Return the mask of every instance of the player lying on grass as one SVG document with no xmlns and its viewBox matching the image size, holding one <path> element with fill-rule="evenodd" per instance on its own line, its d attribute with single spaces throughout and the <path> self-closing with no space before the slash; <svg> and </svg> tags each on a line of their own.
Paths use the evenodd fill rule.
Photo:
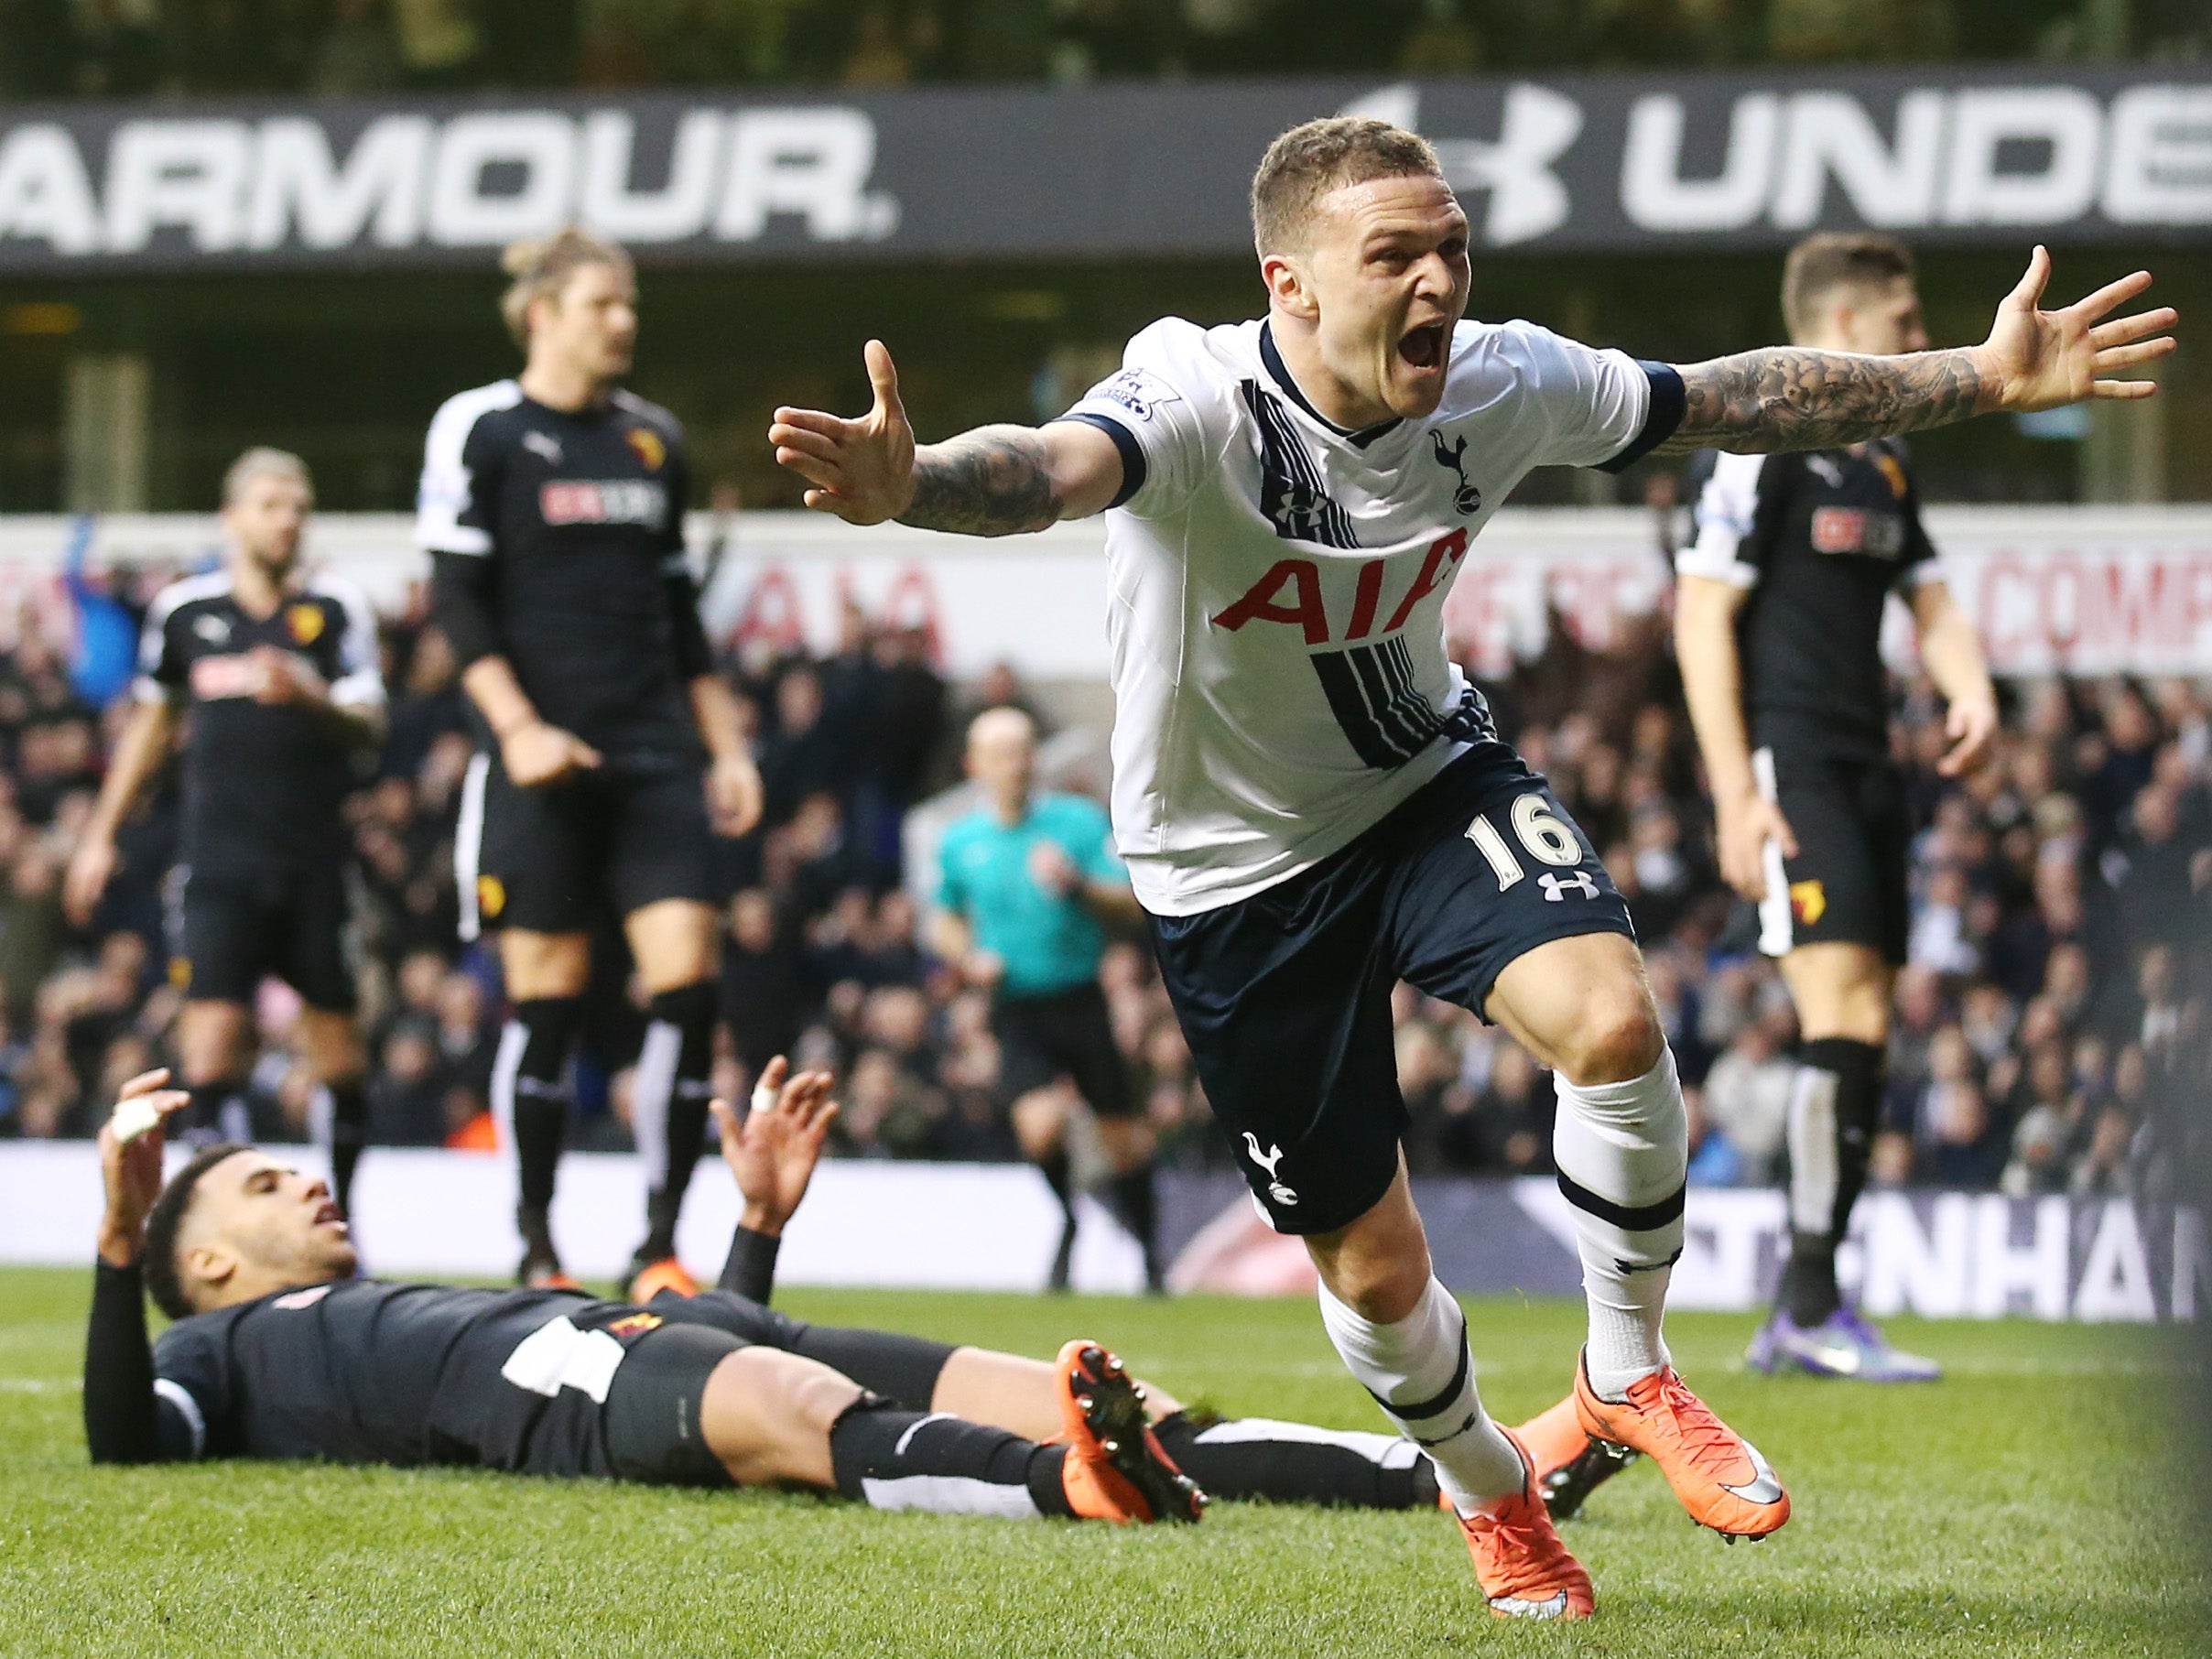
<svg viewBox="0 0 2212 1659">
<path fill-rule="evenodd" d="M 876 1507 L 1020 1517 L 1052 1514 L 1113 1521 L 1197 1520 L 1204 1500 L 1149 1433 L 1141 1393 L 1101 1345 L 1071 1341 L 1052 1371 L 1055 1445 L 942 1412 L 904 1409 L 854 1380 L 852 1370 L 895 1374 L 915 1348 L 911 1339 L 799 1327 L 733 1297 L 661 1298 L 653 1310 L 554 1288 L 474 1289 L 358 1279 L 355 1249 L 326 1185 L 244 1145 L 210 1146 L 162 1187 L 162 1118 L 190 1101 L 159 1070 L 133 1079 L 100 1142 L 106 1196 L 83 1382 L 86 1436 L 94 1462 L 138 1462 L 216 1457 L 301 1458 L 394 1465 L 451 1464 L 548 1475 L 607 1476 L 658 1484 L 791 1486 L 837 1491 Z M 825 1076 L 785 1080 L 771 1107 L 818 1140 L 834 1111 Z M 176 1322 L 149 1346 L 142 1292 L 147 1288 Z M 131 1115 L 152 1125 L 126 1139 Z"/>
<path fill-rule="evenodd" d="M 1048 1500 L 1033 1508 L 1006 1480 L 961 1486 L 960 1453 L 985 1453 L 1003 1471 L 1061 1448 L 1029 1444 L 1067 1436 L 1070 1466 L 1103 1438 L 1148 1447 L 1136 1485 L 1156 1487 L 1185 1457 L 1220 1483 L 1220 1495 L 1388 1508 L 1436 1506 L 1434 1469 L 1403 1440 L 1261 1419 L 1208 1421 L 1069 1345 L 1064 1366 L 889 1333 L 808 1326 L 768 1308 L 779 1235 L 806 1192 L 835 1107 L 819 1075 L 789 1079 L 775 1061 L 745 1121 L 718 1110 L 723 1151 L 745 1203 L 720 1288 L 690 1299 L 665 1292 L 648 1308 L 539 1289 L 497 1292 L 351 1281 L 353 1252 L 318 1184 L 245 1147 L 212 1148 L 181 1170 L 157 1201 L 160 1130 L 125 1143 L 111 1124 L 101 1142 L 109 1193 L 86 1373 L 87 1435 L 95 1461 L 133 1461 L 229 1455 L 487 1465 L 523 1472 L 602 1474 L 667 1483 L 787 1481 L 841 1487 L 884 1507 L 913 1506 L 935 1491 L 994 1513 L 1062 1513 Z M 1067 1426 L 1065 1375 L 1084 1365 L 1094 1415 L 1125 1427 L 1142 1407 L 1157 1419 L 1153 1437 Z M 965 1421 L 916 1437 L 905 1451 L 936 1463 L 861 1468 L 911 1426 L 918 1412 Z M 126 1086 L 124 1112 L 167 1114 L 178 1098 L 157 1072 Z M 179 1319 L 148 1354 L 139 1283 Z M 862 1435 L 822 1412 L 859 1412 L 861 1390 L 894 1435 Z M 903 1490 L 901 1469 L 940 1477 Z M 840 1462 L 838 1434 L 857 1435 Z M 1183 1506 L 1178 1487 L 1161 1504 Z"/>
</svg>

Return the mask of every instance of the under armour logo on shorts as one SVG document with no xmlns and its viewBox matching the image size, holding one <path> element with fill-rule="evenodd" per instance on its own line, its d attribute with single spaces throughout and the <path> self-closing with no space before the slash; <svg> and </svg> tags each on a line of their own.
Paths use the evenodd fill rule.
<svg viewBox="0 0 2212 1659">
<path fill-rule="evenodd" d="M 1552 873 L 1546 873 L 1538 877 L 1538 883 L 1549 902 L 1563 902 L 1567 891 L 1576 891 L 1584 898 L 1594 899 L 1599 895 L 1599 890 L 1590 876 L 1583 871 L 1575 871 L 1564 876 Z"/>
</svg>

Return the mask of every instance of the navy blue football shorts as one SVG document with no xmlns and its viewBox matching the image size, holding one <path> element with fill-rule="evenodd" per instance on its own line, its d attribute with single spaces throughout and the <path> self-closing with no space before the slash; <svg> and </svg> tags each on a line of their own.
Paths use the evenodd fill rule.
<svg viewBox="0 0 2212 1659">
<path fill-rule="evenodd" d="M 1407 1115 L 1396 1077 L 1391 993 L 1399 979 L 1480 1015 L 1496 978 L 1512 960 L 1551 940 L 1594 933 L 1634 934 L 1626 905 L 1587 839 L 1544 781 L 1506 744 L 1489 742 L 1462 756 L 1381 822 L 1317 866 L 1247 899 L 1190 916 L 1150 918 L 1158 962 L 1209 1100 L 1264 1216 L 1281 1233 L 1327 1233 L 1347 1225 L 1380 1201 L 1394 1176 Z"/>
</svg>

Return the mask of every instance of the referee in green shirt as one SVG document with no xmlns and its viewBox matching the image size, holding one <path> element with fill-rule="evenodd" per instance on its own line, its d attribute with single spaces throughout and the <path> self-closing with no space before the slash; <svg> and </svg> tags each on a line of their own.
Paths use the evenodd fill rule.
<svg viewBox="0 0 2212 1659">
<path fill-rule="evenodd" d="M 1027 714 L 1003 706 L 979 714 L 969 730 L 965 764 L 988 804 L 951 825 L 941 845 L 936 947 L 970 983 L 991 992 L 1001 1080 L 1017 1140 L 1062 1201 L 1066 1219 L 1048 1287 L 1066 1289 L 1076 1229 L 1067 1142 L 1068 1101 L 1061 1082 L 1069 1081 L 1094 1114 L 1102 1148 L 1113 1169 L 1111 1200 L 1143 1248 L 1148 1285 L 1161 1286 L 1153 1173 L 1154 1135 L 1132 1093 L 1097 976 L 1109 925 L 1134 927 L 1144 919 L 1124 871 L 1112 851 L 1107 814 L 1088 797 L 1034 791 L 1036 732 Z"/>
</svg>

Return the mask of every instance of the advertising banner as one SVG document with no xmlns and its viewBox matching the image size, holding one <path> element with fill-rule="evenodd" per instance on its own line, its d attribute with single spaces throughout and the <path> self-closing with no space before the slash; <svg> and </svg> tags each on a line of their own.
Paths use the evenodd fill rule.
<svg viewBox="0 0 2212 1659">
<path fill-rule="evenodd" d="M 2199 1214 L 2122 1198 L 2009 1198 L 1989 1193 L 1876 1191 L 1861 1200 L 1838 1263 L 1842 1280 L 1870 1314 L 2142 1323 L 2198 1317 L 2212 1281 Z M 778 1279 L 786 1284 L 990 1290 L 1040 1289 L 1059 1236 L 1058 1201 L 1028 1166 L 831 1161 L 823 1165 L 781 1248 Z M 479 1154 L 376 1149 L 363 1163 L 355 1197 L 363 1249 L 378 1274 L 503 1277 L 513 1269 L 513 1168 L 509 1159 Z M 1457 1177 L 1415 1181 L 1440 1277 L 1458 1293 L 1577 1297 L 1580 1283 L 1570 1210 L 1551 1179 L 1489 1180 Z M 1268 1231 L 1236 1173 L 1162 1172 L 1162 1239 L 1177 1291 L 1312 1296 L 1312 1269 L 1301 1242 Z M 88 1265 L 102 1201 L 96 1149 L 86 1142 L 0 1144 L 0 1264 Z M 1748 1314 L 1770 1297 L 1786 1239 L 1785 1198 L 1774 1190 L 1692 1188 L 1673 1307 Z M 588 1280 L 613 1279 L 624 1271 L 644 1196 L 642 1165 L 629 1155 L 574 1154 L 565 1163 L 552 1225 L 569 1268 Z M 1103 1207 L 1083 1199 L 1074 1267 L 1077 1290 L 1133 1293 L 1143 1288 L 1141 1252 Z M 705 1278 L 718 1273 L 739 1209 L 728 1172 L 710 1159 L 695 1180 L 678 1242 L 686 1261 Z M 321 1152 L 299 1147 L 285 1154 L 320 1170 Z"/>
<path fill-rule="evenodd" d="M 1824 72 L 1377 81 L 1330 80 L 892 91 L 811 97 L 795 90 L 623 96 L 33 106 L 0 109 L 0 272 L 485 266 L 499 244 L 579 220 L 656 258 L 721 262 L 831 255 L 889 258 L 1232 256 L 1250 253 L 1244 199 L 1251 170 L 1272 136 L 1298 121 L 1341 111 L 1380 114 L 1431 136 L 1486 248 L 1609 252 L 1781 246 L 1810 229 L 1875 225 L 1927 242 L 2203 240 L 2212 225 L 2212 73 L 2177 63 L 2097 69 L 2038 65 Z"/>
<path fill-rule="evenodd" d="M 723 534 L 708 514 L 692 515 L 698 568 L 713 570 L 704 604 L 710 633 L 747 651 L 835 650 L 848 605 L 876 621 L 924 629 L 935 661 L 957 678 L 971 678 L 1003 661 L 1031 678 L 1102 682 L 1109 673 L 1103 521 L 1060 525 L 1042 535 L 982 541 L 886 525 L 862 530 L 812 513 L 747 514 Z M 1936 507 L 1926 516 L 1950 585 L 1981 631 L 1998 675 L 2212 675 L 2212 506 Z M 1664 602 L 1673 581 L 1653 515 L 1632 509 L 1505 509 L 1462 563 L 1444 614 L 1452 652 L 1480 675 L 1500 677 L 1544 650 L 1555 618 L 1587 649 L 1614 650 Z M 428 568 L 403 515 L 325 515 L 314 521 L 310 555 L 345 574 L 386 611 L 400 610 Z M 28 614 L 65 639 L 70 615 L 56 575 L 78 526 L 62 517 L 0 517 L 0 619 Z M 214 559 L 219 544 L 211 519 L 181 515 L 106 518 L 92 526 L 92 568 L 156 561 L 191 569 Z M 1894 664 L 1911 664 L 1911 628 L 1896 606 L 1888 642 Z"/>
</svg>

